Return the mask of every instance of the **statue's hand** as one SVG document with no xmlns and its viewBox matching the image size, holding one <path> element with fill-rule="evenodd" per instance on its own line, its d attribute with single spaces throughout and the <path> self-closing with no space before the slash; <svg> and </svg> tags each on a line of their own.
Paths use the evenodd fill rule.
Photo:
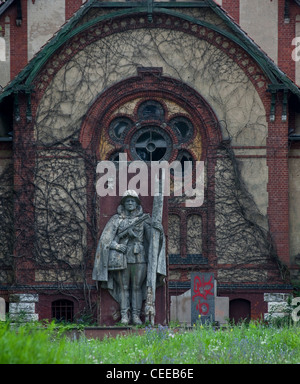
<svg viewBox="0 0 300 384">
<path fill-rule="evenodd" d="M 128 247 L 124 244 L 119 244 L 115 241 L 113 241 L 110 246 L 110 249 L 116 250 L 121 252 L 124 253 L 126 252 L 127 248 Z"/>
<path fill-rule="evenodd" d="M 117 251 L 119 251 L 123 253 L 126 253 L 127 247 L 126 245 L 122 244 L 118 244 L 117 247 Z"/>
<path fill-rule="evenodd" d="M 163 232 L 163 227 L 161 223 L 159 222 L 153 222 L 152 225 L 153 228 L 161 232 L 162 234 Z"/>
</svg>

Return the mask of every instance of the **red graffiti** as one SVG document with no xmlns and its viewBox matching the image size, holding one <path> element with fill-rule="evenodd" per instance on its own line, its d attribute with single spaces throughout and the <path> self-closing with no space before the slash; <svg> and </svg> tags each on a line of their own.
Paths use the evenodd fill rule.
<svg viewBox="0 0 300 384">
<path fill-rule="evenodd" d="M 199 298 L 199 300 L 198 303 L 196 307 L 196 308 L 199 312 L 199 314 L 203 315 L 207 315 L 209 312 L 209 304 L 204 302 L 201 303 Z"/>
<path fill-rule="evenodd" d="M 212 280 L 213 276 L 210 276 L 210 281 L 206 282 L 205 283 L 204 276 L 198 277 L 200 276 L 195 276 L 194 281 L 194 293 L 195 293 L 192 298 L 193 301 L 195 301 L 195 298 L 199 298 L 198 301 L 196 308 L 202 316 L 203 315 L 207 315 L 209 312 L 209 304 L 206 302 L 200 301 L 200 297 L 206 301 L 208 295 L 213 295 L 213 292 L 212 292 L 214 285 Z"/>
</svg>

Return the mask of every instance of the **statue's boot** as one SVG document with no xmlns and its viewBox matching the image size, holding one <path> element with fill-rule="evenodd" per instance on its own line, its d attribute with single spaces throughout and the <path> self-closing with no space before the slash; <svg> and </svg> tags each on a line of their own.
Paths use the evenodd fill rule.
<svg viewBox="0 0 300 384">
<path fill-rule="evenodd" d="M 126 325 L 130 324 L 129 323 L 129 319 L 128 312 L 127 310 L 125 311 L 121 311 L 121 324 Z"/>
<path fill-rule="evenodd" d="M 142 325 L 142 321 L 141 321 L 139 312 L 141 311 L 137 311 L 133 310 L 132 317 L 132 321 L 134 325 Z"/>
</svg>

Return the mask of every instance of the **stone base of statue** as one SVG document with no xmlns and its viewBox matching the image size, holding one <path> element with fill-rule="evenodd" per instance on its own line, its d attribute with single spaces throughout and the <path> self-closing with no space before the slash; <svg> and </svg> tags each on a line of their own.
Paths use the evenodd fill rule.
<svg viewBox="0 0 300 384">
<path fill-rule="evenodd" d="M 114 300 L 106 289 L 99 288 L 98 293 L 97 323 L 101 326 L 121 326 L 121 317 L 120 306 L 118 302 Z M 155 324 L 159 324 L 163 325 L 168 323 L 168 307 L 166 299 L 167 295 L 166 294 L 167 290 L 167 286 L 162 286 L 157 288 L 156 293 L 156 301 L 155 305 L 156 309 Z M 145 300 L 143 304 L 140 317 L 142 324 L 145 324 Z M 128 314 L 129 320 L 128 326 L 135 325 L 134 323 L 133 325 L 130 310 Z"/>
</svg>

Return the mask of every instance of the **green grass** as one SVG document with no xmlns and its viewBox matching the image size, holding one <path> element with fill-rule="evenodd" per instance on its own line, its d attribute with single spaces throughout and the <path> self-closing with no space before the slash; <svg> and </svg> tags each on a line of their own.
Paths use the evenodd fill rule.
<svg viewBox="0 0 300 384">
<path fill-rule="evenodd" d="M 115 338 L 107 338 L 102 341 L 82 337 L 78 340 L 73 340 L 63 335 L 66 328 L 62 327 L 58 328 L 56 324 L 49 324 L 45 327 L 41 324 L 27 324 L 15 326 L 7 322 L 0 324 L 0 364 L 130 364 L 134 363 L 153 364 L 199 364 L 203 363 L 222 364 L 289 364 L 300 363 L 300 326 L 295 326 L 276 328 L 253 322 L 248 325 L 234 326 L 220 330 L 216 330 L 212 327 L 197 326 L 192 330 L 181 330 L 177 332 L 167 327 L 146 328 L 143 336 L 134 333 L 129 335 Z"/>
</svg>

